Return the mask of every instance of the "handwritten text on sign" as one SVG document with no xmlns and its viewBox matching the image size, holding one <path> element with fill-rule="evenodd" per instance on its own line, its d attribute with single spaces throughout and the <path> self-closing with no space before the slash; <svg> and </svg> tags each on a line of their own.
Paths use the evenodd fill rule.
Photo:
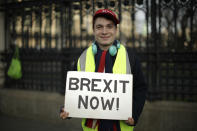
<svg viewBox="0 0 197 131">
<path fill-rule="evenodd" d="M 108 119 L 127 120 L 129 116 L 130 118 L 132 115 L 132 101 L 133 81 L 133 77 L 134 76 L 130 75 L 103 73 L 85 72 L 69 71 L 67 74 L 66 86 L 65 103 L 65 110 L 70 113 L 69 114 L 70 118 L 71 117 L 90 118 L 101 119 Z"/>
</svg>

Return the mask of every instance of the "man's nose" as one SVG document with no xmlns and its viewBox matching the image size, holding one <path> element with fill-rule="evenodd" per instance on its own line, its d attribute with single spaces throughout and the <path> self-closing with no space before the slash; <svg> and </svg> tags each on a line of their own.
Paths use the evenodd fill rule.
<svg viewBox="0 0 197 131">
<path fill-rule="evenodd" d="M 105 27 L 103 27 L 102 33 L 105 34 L 107 33 L 107 28 Z"/>
</svg>

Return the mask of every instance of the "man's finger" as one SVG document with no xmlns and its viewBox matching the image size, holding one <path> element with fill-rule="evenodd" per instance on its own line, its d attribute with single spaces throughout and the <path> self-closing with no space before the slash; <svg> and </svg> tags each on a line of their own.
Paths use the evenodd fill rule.
<svg viewBox="0 0 197 131">
<path fill-rule="evenodd" d="M 66 119 L 69 115 L 69 113 L 67 112 L 62 112 L 61 114 L 60 112 L 60 116 L 62 119 Z"/>
<path fill-rule="evenodd" d="M 130 118 L 129 116 L 128 120 L 129 124 L 133 125 L 134 123 L 134 122 L 133 118 Z"/>
</svg>

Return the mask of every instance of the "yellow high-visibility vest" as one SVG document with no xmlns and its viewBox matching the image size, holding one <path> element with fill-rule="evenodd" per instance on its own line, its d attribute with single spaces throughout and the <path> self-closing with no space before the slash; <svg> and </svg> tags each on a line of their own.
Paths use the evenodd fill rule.
<svg viewBox="0 0 197 131">
<path fill-rule="evenodd" d="M 131 74 L 131 69 L 129 60 L 128 55 L 128 54 L 125 47 L 121 44 L 119 49 L 118 50 L 115 62 L 112 70 L 114 74 Z M 92 46 L 91 46 L 85 50 L 81 55 L 78 60 L 77 66 L 77 70 L 79 71 L 94 72 L 95 72 L 95 64 L 94 55 L 92 51 Z M 133 131 L 134 126 L 130 126 L 125 123 L 124 121 L 120 120 L 120 125 L 121 131 Z M 82 120 L 82 127 L 84 131 L 98 131 L 98 125 L 95 129 L 86 127 L 85 124 L 86 120 L 84 117 Z"/>
</svg>

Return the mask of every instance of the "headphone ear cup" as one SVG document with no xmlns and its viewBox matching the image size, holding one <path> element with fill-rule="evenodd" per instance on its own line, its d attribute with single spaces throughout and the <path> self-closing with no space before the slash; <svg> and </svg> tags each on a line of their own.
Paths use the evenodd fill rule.
<svg viewBox="0 0 197 131">
<path fill-rule="evenodd" d="M 109 52 L 111 56 L 115 56 L 117 52 L 117 50 L 116 46 L 112 45 L 109 49 Z"/>
<path fill-rule="evenodd" d="M 97 53 L 97 48 L 96 44 L 93 43 L 92 46 L 92 51 L 95 56 Z"/>
<path fill-rule="evenodd" d="M 120 43 L 118 41 L 117 45 L 117 49 L 121 48 L 120 47 Z"/>
</svg>

